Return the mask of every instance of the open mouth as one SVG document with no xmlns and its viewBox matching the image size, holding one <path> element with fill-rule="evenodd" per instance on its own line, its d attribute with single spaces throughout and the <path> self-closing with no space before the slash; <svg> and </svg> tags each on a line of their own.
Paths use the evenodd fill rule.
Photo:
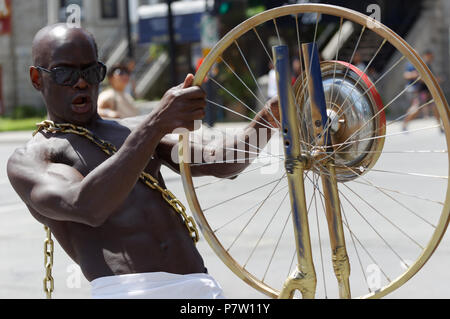
<svg viewBox="0 0 450 319">
<path fill-rule="evenodd" d="M 83 95 L 82 96 L 78 96 L 72 100 L 72 102 L 73 110 L 78 113 L 83 113 L 89 111 L 91 107 L 91 99 L 89 96 Z"/>
</svg>

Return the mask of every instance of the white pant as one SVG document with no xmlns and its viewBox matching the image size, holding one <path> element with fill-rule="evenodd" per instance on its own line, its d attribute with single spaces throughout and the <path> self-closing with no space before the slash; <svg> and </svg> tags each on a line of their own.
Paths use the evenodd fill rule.
<svg viewBox="0 0 450 319">
<path fill-rule="evenodd" d="M 129 274 L 97 278 L 91 282 L 91 290 L 92 298 L 97 299 L 224 299 L 222 288 L 209 274 L 201 273 L 182 275 L 163 272 L 154 272 L 150 273 Z"/>
</svg>

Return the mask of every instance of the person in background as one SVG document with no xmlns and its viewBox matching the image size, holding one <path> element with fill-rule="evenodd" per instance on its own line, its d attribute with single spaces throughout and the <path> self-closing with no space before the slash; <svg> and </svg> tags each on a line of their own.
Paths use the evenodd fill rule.
<svg viewBox="0 0 450 319">
<path fill-rule="evenodd" d="M 135 60 L 130 58 L 130 59 L 127 60 L 125 64 L 128 69 L 130 76 L 130 80 L 126 88 L 125 87 L 125 91 L 129 94 L 135 99 L 136 97 L 136 81 L 135 74 L 136 64 Z"/>
<path fill-rule="evenodd" d="M 440 117 L 431 95 L 426 84 L 422 81 L 417 81 L 419 74 L 412 64 L 408 63 L 404 73 L 404 78 L 407 82 L 408 92 L 411 103 L 407 111 L 402 124 L 402 130 L 406 132 L 408 123 L 417 117 L 421 113 L 425 116 L 430 116 L 431 112 L 434 116 L 436 120 L 440 125 Z M 428 50 L 424 52 L 422 58 L 428 67 L 432 72 L 432 64 L 434 60 L 434 55 L 432 51 Z M 440 129 L 442 133 L 443 131 L 442 125 Z"/>
<path fill-rule="evenodd" d="M 361 53 L 358 51 L 357 51 L 354 56 L 353 59 L 352 64 L 362 71 L 365 71 L 366 67 L 367 67 L 363 60 Z"/>
<path fill-rule="evenodd" d="M 108 118 L 112 119 L 117 118 L 122 118 L 133 117 L 139 115 L 139 111 L 135 106 L 133 97 L 125 91 L 126 88 L 130 81 L 130 73 L 127 67 L 123 65 L 115 65 L 107 73 L 109 83 L 111 87 L 102 92 L 99 96 L 98 101 L 98 113 L 103 118 Z"/>
<path fill-rule="evenodd" d="M 296 58 L 294 58 L 294 59 L 292 62 L 292 73 L 291 84 L 294 85 L 298 77 L 301 75 L 302 71 L 301 63 L 300 59 Z"/>
<path fill-rule="evenodd" d="M 276 72 L 272 63 L 270 62 L 269 61 L 269 66 L 268 81 L 267 94 L 267 98 L 269 99 L 277 95 L 277 87 L 276 76 Z"/>
</svg>

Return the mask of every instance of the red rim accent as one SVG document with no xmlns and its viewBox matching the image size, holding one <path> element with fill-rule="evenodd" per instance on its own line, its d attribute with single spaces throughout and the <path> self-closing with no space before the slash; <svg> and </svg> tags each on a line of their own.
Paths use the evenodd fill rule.
<svg viewBox="0 0 450 319">
<path fill-rule="evenodd" d="M 365 73 L 355 66 L 349 63 L 341 61 L 332 61 L 340 64 L 350 69 L 354 72 L 360 77 L 362 78 L 362 79 L 369 89 L 370 92 L 377 106 L 379 114 L 380 117 L 383 125 L 387 124 L 386 123 L 386 118 L 384 110 L 383 111 L 384 105 L 382 99 L 379 93 L 375 87 L 375 86 L 366 73 Z"/>
</svg>

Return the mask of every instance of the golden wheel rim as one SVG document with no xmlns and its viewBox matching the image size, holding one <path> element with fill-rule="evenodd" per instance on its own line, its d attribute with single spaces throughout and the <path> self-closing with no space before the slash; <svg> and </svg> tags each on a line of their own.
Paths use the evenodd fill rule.
<svg viewBox="0 0 450 319">
<path fill-rule="evenodd" d="M 434 252 L 443 236 L 448 225 L 450 209 L 449 205 L 448 180 L 449 159 L 448 154 L 449 133 L 450 127 L 448 109 L 448 105 L 445 99 L 437 81 L 419 55 L 400 37 L 387 27 L 357 12 L 336 6 L 311 4 L 285 6 L 266 11 L 243 22 L 232 30 L 218 42 L 205 59 L 195 77 L 195 85 L 202 85 L 206 76 L 215 63 L 222 63 L 224 51 L 237 42 L 235 41 L 264 23 L 274 21 L 281 17 L 302 13 L 317 13 L 319 17 L 323 15 L 340 18 L 341 31 L 343 21 L 350 21 L 362 27 L 362 30 L 371 31 L 402 54 L 401 60 L 409 61 L 415 68 L 431 94 L 431 99 L 434 103 L 439 113 L 445 135 L 443 154 L 444 160 L 447 164 L 443 168 L 444 174 L 440 177 L 444 180 L 443 184 L 442 197 L 439 204 L 441 208 L 435 223 L 434 231 L 431 232 L 431 236 L 419 255 L 412 263 L 408 263 L 407 269 L 376 290 L 369 289 L 369 293 L 357 295 L 362 298 L 377 298 L 382 297 L 400 287 L 420 270 Z M 280 290 L 266 283 L 246 268 L 232 256 L 219 239 L 205 214 L 200 202 L 193 179 L 191 171 L 191 164 L 183 161 L 185 150 L 190 141 L 188 136 L 184 135 L 180 139 L 179 156 L 181 160 L 180 166 L 185 193 L 194 216 L 205 239 L 225 265 L 250 286 L 267 295 L 274 298 L 279 296 Z M 397 67 L 399 63 L 398 59 L 391 70 Z M 388 188 L 381 188 L 382 193 L 386 189 Z M 318 23 L 316 19 L 316 31 Z M 351 231 L 349 236 L 353 238 Z"/>
</svg>

